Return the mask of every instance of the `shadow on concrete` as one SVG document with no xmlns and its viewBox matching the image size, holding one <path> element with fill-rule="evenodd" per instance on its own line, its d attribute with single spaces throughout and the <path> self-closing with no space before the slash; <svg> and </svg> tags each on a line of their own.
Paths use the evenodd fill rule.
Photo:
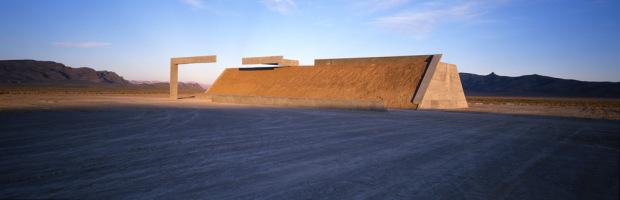
<svg viewBox="0 0 620 200">
<path fill-rule="evenodd" d="M 240 72 L 241 71 L 252 71 L 267 70 L 273 70 L 279 67 L 254 67 L 250 68 L 238 68 Z"/>
<path fill-rule="evenodd" d="M 413 95 L 412 93 L 412 97 L 410 101 L 412 104 L 414 101 L 415 95 L 416 95 L 420 87 L 421 83 L 423 80 L 424 75 L 426 75 L 427 70 L 428 70 L 432 60 L 435 55 L 430 55 L 424 62 L 428 63 L 423 73 L 422 78 L 420 78 L 420 82 L 417 83 L 416 90 L 415 88 Z"/>
</svg>

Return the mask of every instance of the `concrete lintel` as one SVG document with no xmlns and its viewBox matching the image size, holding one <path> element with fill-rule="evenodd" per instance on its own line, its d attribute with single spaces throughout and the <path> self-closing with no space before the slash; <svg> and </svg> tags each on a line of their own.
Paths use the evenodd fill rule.
<svg viewBox="0 0 620 200">
<path fill-rule="evenodd" d="M 283 56 L 267 56 L 263 57 L 254 57 L 242 58 L 242 65 L 257 64 L 277 65 L 290 66 L 295 66 L 299 65 L 299 61 L 295 60 L 286 59 L 285 60 Z"/>
<path fill-rule="evenodd" d="M 413 99 L 412 98 L 412 103 L 420 104 L 422 101 L 427 90 L 431 80 L 440 61 L 442 56 L 442 54 L 434 54 L 422 79 Z"/>
<path fill-rule="evenodd" d="M 216 55 L 212 55 L 210 56 L 203 56 L 189 57 L 185 57 L 171 58 L 171 64 L 183 64 L 202 63 L 213 63 L 217 61 Z"/>
</svg>

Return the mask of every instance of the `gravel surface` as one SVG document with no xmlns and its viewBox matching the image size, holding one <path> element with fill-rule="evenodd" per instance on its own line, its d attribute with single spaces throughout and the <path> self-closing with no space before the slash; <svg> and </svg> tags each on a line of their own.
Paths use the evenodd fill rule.
<svg viewBox="0 0 620 200">
<path fill-rule="evenodd" d="M 209 104 L 196 100 L 176 101 L 128 98 L 100 98 L 100 100 L 32 110 L 26 109 L 0 112 L 0 198 L 145 199 L 525 199 L 619 199 L 619 121 L 520 115 L 435 111 L 391 110 L 387 112 L 374 112 L 257 107 Z M 54 104 L 54 100 L 40 100 L 44 103 Z"/>
</svg>

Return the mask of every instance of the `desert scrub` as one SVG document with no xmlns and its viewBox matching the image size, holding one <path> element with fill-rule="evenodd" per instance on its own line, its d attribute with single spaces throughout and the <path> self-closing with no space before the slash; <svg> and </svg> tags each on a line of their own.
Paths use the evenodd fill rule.
<svg viewBox="0 0 620 200">
<path fill-rule="evenodd" d="M 603 110 L 607 110 L 620 112 L 620 99 L 606 99 L 584 98 L 554 98 L 532 97 L 466 97 L 468 102 L 472 104 L 477 104 L 508 105 L 535 106 L 557 107 L 562 108 L 578 108 L 582 109 Z"/>
</svg>

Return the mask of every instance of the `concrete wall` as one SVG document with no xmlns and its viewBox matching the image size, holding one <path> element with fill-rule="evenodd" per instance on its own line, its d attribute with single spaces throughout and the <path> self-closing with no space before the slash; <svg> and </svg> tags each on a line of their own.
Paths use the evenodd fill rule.
<svg viewBox="0 0 620 200">
<path fill-rule="evenodd" d="M 267 104 L 263 101 L 276 102 L 281 101 L 272 99 L 266 100 L 260 98 L 297 98 L 289 101 L 299 105 L 312 105 L 312 103 L 302 103 L 309 99 L 348 100 L 365 100 L 385 102 L 390 109 L 443 109 L 466 108 L 467 104 L 456 66 L 440 62 L 441 54 L 430 55 L 383 57 L 328 59 L 315 59 L 315 66 L 293 66 L 287 67 L 254 69 L 250 68 L 230 68 L 225 70 L 208 90 L 205 96 L 197 94 L 197 98 L 209 98 L 209 95 L 242 95 L 228 102 L 242 101 L 268 105 L 289 105 L 286 103 Z M 243 61 L 247 63 L 281 61 L 284 57 L 258 57 Z"/>
<path fill-rule="evenodd" d="M 256 96 L 242 95 L 211 94 L 212 102 L 217 103 L 249 104 L 254 105 L 264 105 L 286 107 L 296 107 L 319 108 L 341 109 L 354 110 L 385 111 L 387 111 L 387 104 L 383 101 L 361 100 L 324 99 L 306 98 L 275 97 Z"/>
<path fill-rule="evenodd" d="M 264 57 L 254 57 L 242 58 L 242 65 L 257 64 L 280 65 L 281 66 L 298 66 L 300 61 L 296 60 L 284 59 L 284 57 L 282 56 L 266 56 Z"/>
<path fill-rule="evenodd" d="M 434 74 L 427 74 L 432 75 L 431 80 L 420 104 L 418 109 L 446 109 L 467 108 L 468 106 L 463 90 L 456 65 L 440 62 L 435 71 Z"/>
</svg>

